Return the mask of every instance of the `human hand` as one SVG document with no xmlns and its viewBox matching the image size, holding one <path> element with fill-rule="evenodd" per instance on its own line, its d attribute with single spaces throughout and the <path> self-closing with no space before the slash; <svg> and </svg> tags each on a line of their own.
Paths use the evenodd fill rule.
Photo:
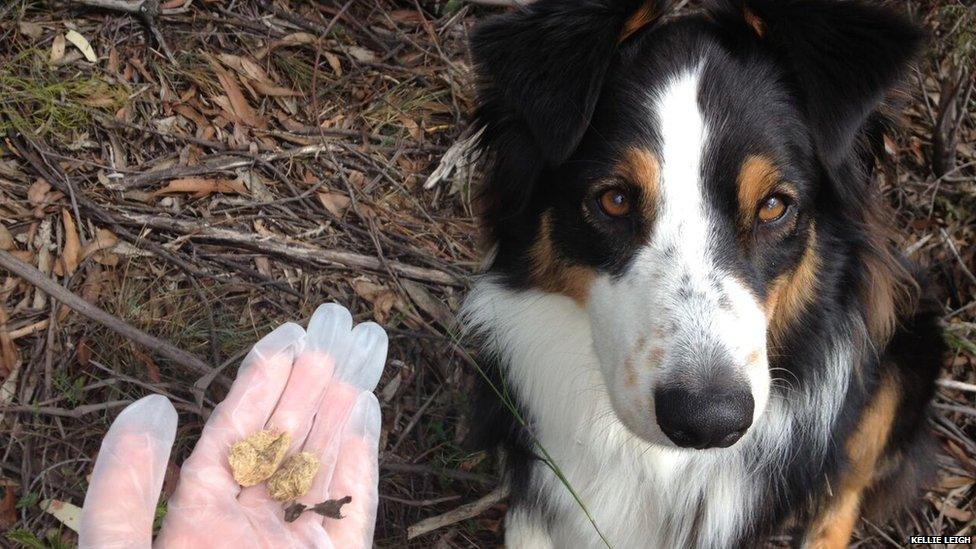
<svg viewBox="0 0 976 549">
<path fill-rule="evenodd" d="M 353 328 L 350 313 L 339 305 L 330 304 L 319 306 L 305 330 L 293 323 L 284 324 L 258 342 L 244 360 L 225 400 L 217 406 L 204 428 L 197 446 L 183 465 L 177 488 L 169 502 L 156 547 L 334 547 L 352 549 L 371 546 L 377 506 L 379 405 L 372 392 L 382 372 L 387 350 L 387 336 L 381 327 L 368 321 Z M 79 538 L 80 548 L 147 547 L 151 544 L 153 518 L 176 429 L 177 414 L 166 398 L 155 394 L 130 405 L 117 418 L 103 441 L 84 503 Z M 310 491 L 296 501 L 308 506 L 349 495 L 353 500 L 342 508 L 343 519 L 330 519 L 307 511 L 290 523 L 284 520 L 283 504 L 270 499 L 263 484 L 242 488 L 232 477 L 227 456 L 233 444 L 257 431 L 271 428 L 288 431 L 293 439 L 287 455 L 303 451 L 317 454 L 321 462 Z"/>
</svg>

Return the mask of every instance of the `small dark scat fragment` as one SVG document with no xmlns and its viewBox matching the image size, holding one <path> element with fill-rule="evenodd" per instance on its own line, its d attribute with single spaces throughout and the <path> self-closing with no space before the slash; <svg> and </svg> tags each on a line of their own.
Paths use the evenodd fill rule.
<svg viewBox="0 0 976 549">
<path fill-rule="evenodd" d="M 304 505 L 296 502 L 285 508 L 284 518 L 286 522 L 294 522 L 304 511 L 311 511 L 326 517 L 336 519 L 342 519 L 341 510 L 344 505 L 349 503 L 353 500 L 351 496 L 346 496 L 342 498 L 333 500 L 327 500 L 310 507 Z"/>
</svg>

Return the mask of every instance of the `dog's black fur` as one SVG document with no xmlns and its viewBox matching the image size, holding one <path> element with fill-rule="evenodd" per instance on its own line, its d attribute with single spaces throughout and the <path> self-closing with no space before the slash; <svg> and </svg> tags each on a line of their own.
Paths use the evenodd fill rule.
<svg viewBox="0 0 976 549">
<path fill-rule="evenodd" d="M 831 508 L 834 492 L 852 468 L 845 444 L 854 436 L 884 379 L 894 384 L 898 401 L 881 461 L 874 469 L 861 508 L 870 511 L 904 503 L 925 476 L 929 445 L 924 422 L 944 349 L 937 323 L 937 307 L 922 289 L 924 282 L 884 235 L 880 199 L 872 184 L 869 130 L 881 128 L 878 109 L 921 45 L 923 34 L 895 10 L 857 0 L 712 0 L 701 13 L 677 17 L 667 16 L 665 3 L 628 0 L 539 0 L 523 8 L 485 21 L 472 34 L 471 50 L 478 77 L 479 104 L 474 123 L 485 130 L 480 143 L 491 164 L 484 196 L 484 224 L 495 255 L 488 272 L 513 292 L 545 287 L 534 273 L 532 250 L 549 215 L 552 246 L 561 263 L 619 277 L 652 230 L 652 220 L 637 218 L 594 223 L 579 212 L 595 180 L 601 179 L 620 145 L 656 145 L 633 98 L 707 51 L 700 95 L 706 117 L 728 117 L 707 168 L 709 202 L 734 220 L 736 211 L 735 176 L 744 155 L 759 153 L 779 158 L 784 177 L 796 183 L 801 204 L 792 233 L 781 235 L 760 254 L 744 251 L 732 232 L 723 239 L 723 264 L 738 274 L 758 296 L 767 296 L 776 277 L 800 265 L 815 224 L 818 260 L 814 295 L 777 335 L 769 363 L 798 387 L 817 382 L 829 341 L 844 339 L 852 348 L 851 381 L 834 422 L 824 459 L 809 459 L 818 443 L 802 433 L 791 440 L 793 458 L 778 476 L 764 476 L 759 468 L 753 482 L 765 488 L 740 535 L 729 544 L 748 547 L 786 525 L 808 532 Z M 530 435 L 490 389 L 477 400 L 475 421 L 482 445 L 505 445 L 513 488 L 513 508 L 537 507 L 550 524 L 558 520 L 545 507 L 547 495 L 533 487 L 537 455 Z M 509 365 L 494 352 L 487 357 L 495 387 L 506 386 Z M 523 417 L 532 424 L 532 403 L 520 401 L 518 386 L 509 388 Z M 653 14 L 644 25 L 624 37 L 623 30 L 640 12 Z M 893 319 L 885 319 L 877 308 L 892 308 Z M 691 516 L 671 520 L 694 522 L 699 518 Z"/>
</svg>

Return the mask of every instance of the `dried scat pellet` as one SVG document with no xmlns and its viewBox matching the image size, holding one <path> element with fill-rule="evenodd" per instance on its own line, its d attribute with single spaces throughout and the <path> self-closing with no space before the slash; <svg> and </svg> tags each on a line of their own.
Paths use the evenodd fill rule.
<svg viewBox="0 0 976 549">
<path fill-rule="evenodd" d="M 302 452 L 287 459 L 281 466 L 267 481 L 268 494 L 276 501 L 289 501 L 305 495 L 310 489 L 314 478 L 319 466 L 319 458 L 313 454 L 306 452 Z"/>
<path fill-rule="evenodd" d="M 234 479 L 242 486 L 249 487 L 257 484 L 269 478 L 280 466 L 291 443 L 291 437 L 287 432 L 274 430 L 264 430 L 253 434 L 235 444 L 232 448 L 229 455 L 229 462 Z"/>
</svg>

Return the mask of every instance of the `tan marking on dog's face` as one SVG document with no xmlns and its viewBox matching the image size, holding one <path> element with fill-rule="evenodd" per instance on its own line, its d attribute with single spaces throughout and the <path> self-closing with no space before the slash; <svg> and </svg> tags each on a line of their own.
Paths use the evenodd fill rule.
<svg viewBox="0 0 976 549">
<path fill-rule="evenodd" d="M 765 22 L 754 12 L 747 7 L 743 6 L 742 14 L 745 22 L 755 33 L 761 39 L 765 34 Z"/>
<path fill-rule="evenodd" d="M 640 189 L 639 206 L 648 223 L 652 222 L 656 214 L 658 203 L 660 199 L 660 165 L 656 157 L 649 151 L 637 148 L 630 148 L 625 152 L 621 161 L 617 166 L 616 171 L 619 177 Z"/>
<path fill-rule="evenodd" d="M 846 442 L 845 447 L 849 466 L 842 476 L 839 490 L 810 530 L 807 547 L 829 549 L 846 547 L 860 513 L 860 504 L 864 491 L 875 482 L 879 463 L 888 441 L 901 396 L 897 383 L 890 377 L 884 377 L 870 404 L 864 409 L 856 429 Z"/>
<path fill-rule="evenodd" d="M 780 181 L 781 177 L 778 170 L 770 159 L 764 156 L 750 155 L 743 162 L 737 179 L 738 189 L 738 200 L 740 211 L 739 216 L 741 225 L 745 229 L 751 228 L 756 214 L 756 209 L 761 200 L 773 192 Z"/>
<path fill-rule="evenodd" d="M 656 20 L 661 15 L 655 10 L 654 2 L 648 1 L 643 3 L 633 15 L 626 21 L 619 37 L 618 42 L 623 42 L 633 34 L 642 28 Z"/>
<path fill-rule="evenodd" d="M 808 304 L 812 302 L 817 290 L 817 281 L 820 264 L 820 260 L 816 248 L 816 237 L 815 226 L 811 226 L 806 250 L 798 266 L 793 270 L 778 277 L 774 282 L 767 295 L 765 307 L 773 343 L 802 312 Z"/>
<path fill-rule="evenodd" d="M 594 272 L 591 268 L 570 263 L 559 255 L 553 247 L 551 235 L 552 227 L 551 212 L 546 211 L 541 218 L 538 233 L 535 241 L 530 250 L 530 255 L 532 266 L 530 276 L 534 285 L 544 291 L 552 293 L 560 293 L 570 297 L 581 304 L 585 304 L 589 295 L 589 289 L 595 276 Z"/>
</svg>

